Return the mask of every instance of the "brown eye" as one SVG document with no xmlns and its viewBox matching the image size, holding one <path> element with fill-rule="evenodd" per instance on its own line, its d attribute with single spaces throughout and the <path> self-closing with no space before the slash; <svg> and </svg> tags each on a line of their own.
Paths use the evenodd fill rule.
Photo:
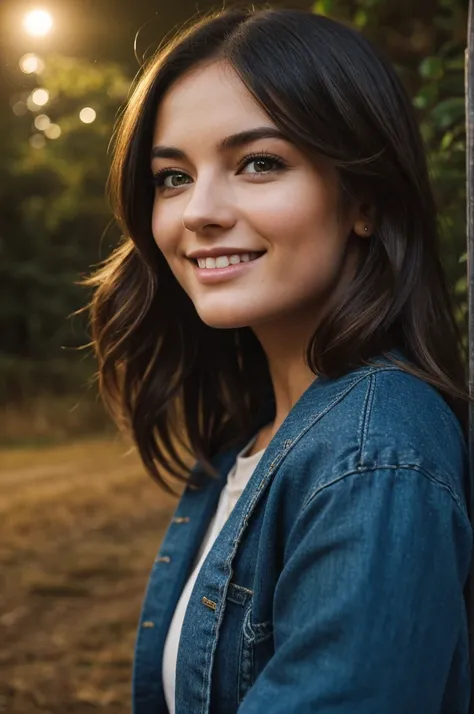
<svg viewBox="0 0 474 714">
<path fill-rule="evenodd" d="M 254 155 L 246 157 L 241 173 L 252 174 L 265 174 L 277 171 L 283 170 L 286 166 L 282 159 L 271 155 Z M 250 170 L 246 170 L 249 168 L 250 166 Z"/>
</svg>

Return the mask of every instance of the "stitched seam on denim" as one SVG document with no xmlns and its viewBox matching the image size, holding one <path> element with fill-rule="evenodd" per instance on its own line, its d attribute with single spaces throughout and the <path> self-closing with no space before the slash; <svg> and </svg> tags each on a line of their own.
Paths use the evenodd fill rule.
<svg viewBox="0 0 474 714">
<path fill-rule="evenodd" d="M 305 425 L 294 439 L 290 447 L 281 451 L 275 458 L 267 471 L 263 477 L 258 487 L 259 491 L 271 475 L 272 470 L 275 466 L 275 470 L 280 467 L 281 463 L 286 456 L 293 448 L 300 439 L 310 429 L 338 403 L 344 399 L 359 383 L 368 378 L 376 371 L 401 371 L 396 367 L 387 367 L 371 368 L 355 379 L 348 385 L 346 385 L 342 391 L 337 393 L 333 399 L 326 407 L 323 411 L 319 412 L 316 416 L 311 415 L 309 422 Z M 253 502 L 249 506 L 249 510 L 251 510 Z"/>
<path fill-rule="evenodd" d="M 228 592 L 226 596 L 226 600 L 241 607 L 245 607 L 247 600 L 245 597 L 242 599 L 238 599 Z"/>
<path fill-rule="evenodd" d="M 215 651 L 217 646 L 218 634 L 225 613 L 228 588 L 232 571 L 231 566 L 232 559 L 237 549 L 238 543 L 236 542 L 225 564 L 230 577 L 224 581 L 223 585 L 219 590 L 217 608 L 215 612 L 214 624 L 212 630 L 211 636 L 206 647 L 206 669 L 203 675 L 203 681 L 201 691 L 201 698 L 202 704 L 201 713 L 209 712 L 211 691 L 211 682 L 212 668 Z M 204 700 L 203 696 L 206 679 L 209 680 L 209 685 L 207 690 L 208 694 Z M 210 649 L 210 661 L 208 662 L 209 657 L 208 653 Z"/>
<path fill-rule="evenodd" d="M 405 463 L 396 465 L 391 464 L 371 466 L 349 471 L 327 483 L 315 489 L 309 496 L 302 508 L 296 520 L 303 514 L 306 508 L 315 497 L 328 488 L 353 475 L 361 476 L 374 472 L 387 470 L 392 471 L 405 470 L 416 471 L 433 483 L 448 491 L 464 517 L 470 524 L 461 501 L 452 489 L 449 484 L 442 481 L 418 464 L 413 464 Z"/>
<path fill-rule="evenodd" d="M 360 446 L 359 453 L 357 459 L 357 466 L 360 467 L 362 463 L 362 455 L 364 451 L 364 448 L 367 437 L 375 391 L 375 385 L 373 376 L 371 373 L 369 377 L 366 394 L 363 407 L 361 412 L 360 425 L 359 424 L 360 432 L 360 436 L 359 440 Z"/>
<path fill-rule="evenodd" d="M 262 478 L 258 487 L 258 491 L 255 495 L 254 500 L 249 505 L 249 511 L 251 511 L 256 497 L 259 498 L 261 489 L 272 474 L 273 471 L 280 467 L 281 463 L 294 447 L 300 439 L 310 429 L 339 402 L 348 395 L 350 391 L 358 385 L 363 380 L 370 376 L 375 369 L 371 369 L 354 379 L 350 384 L 345 386 L 343 390 L 335 395 L 332 401 L 320 412 L 315 415 L 313 413 L 308 419 L 308 421 L 294 439 L 290 447 L 282 450 L 277 454 Z M 378 371 L 395 371 L 396 368 L 382 368 Z"/>
<path fill-rule="evenodd" d="M 212 630 L 211 635 L 206 646 L 205 655 L 205 664 L 204 662 L 205 669 L 202 675 L 201 698 L 201 710 L 202 714 L 209 708 L 207 700 L 204 696 L 204 692 L 206 684 L 207 676 L 207 671 L 211 672 L 208 666 L 209 654 L 209 650 L 212 649 L 212 646 L 216 639 L 215 635 L 216 633 L 215 622 Z"/>
<path fill-rule="evenodd" d="M 267 640 L 272 635 L 274 630 L 272 621 L 268 621 L 260 624 L 253 624 L 252 628 L 254 632 L 255 638 L 255 644 L 259 644 Z"/>
<path fill-rule="evenodd" d="M 250 661 L 250 665 L 247 664 L 246 667 L 253 668 L 253 654 L 254 638 L 247 638 L 245 631 L 247 626 L 250 627 L 250 631 L 252 632 L 251 627 L 249 622 L 250 618 L 250 614 L 252 607 L 252 603 L 250 603 L 244 615 L 242 630 L 241 646 L 238 675 L 238 696 L 239 706 L 246 694 L 246 692 L 242 695 L 242 690 L 246 685 L 246 691 L 248 690 L 249 671 L 245 669 L 245 681 L 243 681 L 243 677 L 244 671 L 243 662 L 245 658 L 245 652 Z"/>
<path fill-rule="evenodd" d="M 274 628 L 271 620 L 258 624 L 252 623 L 252 616 L 253 608 L 251 602 L 245 613 L 243 623 L 243 631 L 248 643 L 256 645 L 266 640 L 273 635 Z"/>
<path fill-rule="evenodd" d="M 242 678 L 243 673 L 242 670 L 242 666 L 243 652 L 245 644 L 245 639 L 243 631 L 243 627 L 240 631 L 240 636 L 237 661 L 238 665 L 237 672 L 237 687 L 236 694 L 238 705 L 239 707 L 242 700 L 241 693 L 243 687 Z"/>
<path fill-rule="evenodd" d="M 235 588 L 251 595 L 253 595 L 253 591 L 252 590 L 238 584 L 234 582 L 230 582 L 229 585 L 231 585 Z"/>
<path fill-rule="evenodd" d="M 243 632 L 245 638 L 249 644 L 253 644 L 255 641 L 255 634 L 253 630 L 252 625 L 250 621 L 250 615 L 252 608 L 252 603 L 250 603 L 245 613 L 243 623 Z"/>
<path fill-rule="evenodd" d="M 226 594 L 226 599 L 238 605 L 243 607 L 247 604 L 249 600 L 253 595 L 253 591 L 249 589 L 239 585 L 231 581 L 229 582 Z"/>
</svg>

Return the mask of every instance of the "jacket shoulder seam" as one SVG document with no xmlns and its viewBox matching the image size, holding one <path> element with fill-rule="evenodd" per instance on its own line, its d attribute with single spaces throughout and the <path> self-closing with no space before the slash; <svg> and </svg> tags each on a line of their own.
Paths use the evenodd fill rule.
<svg viewBox="0 0 474 714">
<path fill-rule="evenodd" d="M 359 443 L 359 452 L 357 456 L 357 468 L 361 468 L 363 461 L 362 455 L 364 452 L 364 448 L 367 441 L 373 402 L 375 397 L 375 381 L 373 377 L 374 372 L 371 372 L 368 376 L 367 387 L 363 405 L 361 412 L 359 427 L 360 434 Z"/>
<path fill-rule="evenodd" d="M 360 477 L 380 471 L 416 471 L 422 476 L 433 483 L 434 485 L 447 491 L 456 504 L 464 517 L 470 525 L 470 523 L 465 506 L 457 494 L 450 485 L 416 463 L 404 463 L 402 464 L 380 464 L 369 466 L 360 466 L 355 469 L 350 470 L 315 488 L 309 495 L 301 509 L 300 515 L 304 512 L 311 502 L 322 492 L 355 475 Z"/>
</svg>

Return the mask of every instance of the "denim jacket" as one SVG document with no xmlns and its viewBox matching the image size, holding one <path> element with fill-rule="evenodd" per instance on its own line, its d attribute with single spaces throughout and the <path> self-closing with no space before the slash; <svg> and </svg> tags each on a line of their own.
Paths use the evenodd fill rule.
<svg viewBox="0 0 474 714">
<path fill-rule="evenodd" d="M 384 356 L 337 379 L 317 378 L 298 400 L 265 451 L 245 489 L 206 558 L 191 595 L 181 632 L 176 673 L 176 714 L 411 714 L 467 714 L 470 691 L 467 618 L 463 593 L 469 569 L 474 536 L 466 509 L 467 447 L 458 420 L 436 389 L 397 367 Z M 213 458 L 220 475 L 201 490 L 185 489 L 153 565 L 142 608 L 135 650 L 132 697 L 134 714 L 167 714 L 162 683 L 162 651 L 172 616 L 227 476 L 243 443 Z"/>
</svg>

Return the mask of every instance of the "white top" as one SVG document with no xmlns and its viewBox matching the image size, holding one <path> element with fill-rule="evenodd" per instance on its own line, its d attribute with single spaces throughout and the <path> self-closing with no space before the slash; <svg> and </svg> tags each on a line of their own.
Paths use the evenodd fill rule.
<svg viewBox="0 0 474 714">
<path fill-rule="evenodd" d="M 238 499 L 242 493 L 265 450 L 264 449 L 250 456 L 244 456 L 254 443 L 258 436 L 254 436 L 251 441 L 238 453 L 234 466 L 228 475 L 227 482 L 221 493 L 216 511 L 211 521 L 193 565 L 191 574 L 184 587 L 173 616 L 164 646 L 162 672 L 164 692 L 169 714 L 175 714 L 175 679 L 178 648 L 182 625 L 190 596 L 200 569 L 217 536 L 228 518 Z"/>
</svg>

